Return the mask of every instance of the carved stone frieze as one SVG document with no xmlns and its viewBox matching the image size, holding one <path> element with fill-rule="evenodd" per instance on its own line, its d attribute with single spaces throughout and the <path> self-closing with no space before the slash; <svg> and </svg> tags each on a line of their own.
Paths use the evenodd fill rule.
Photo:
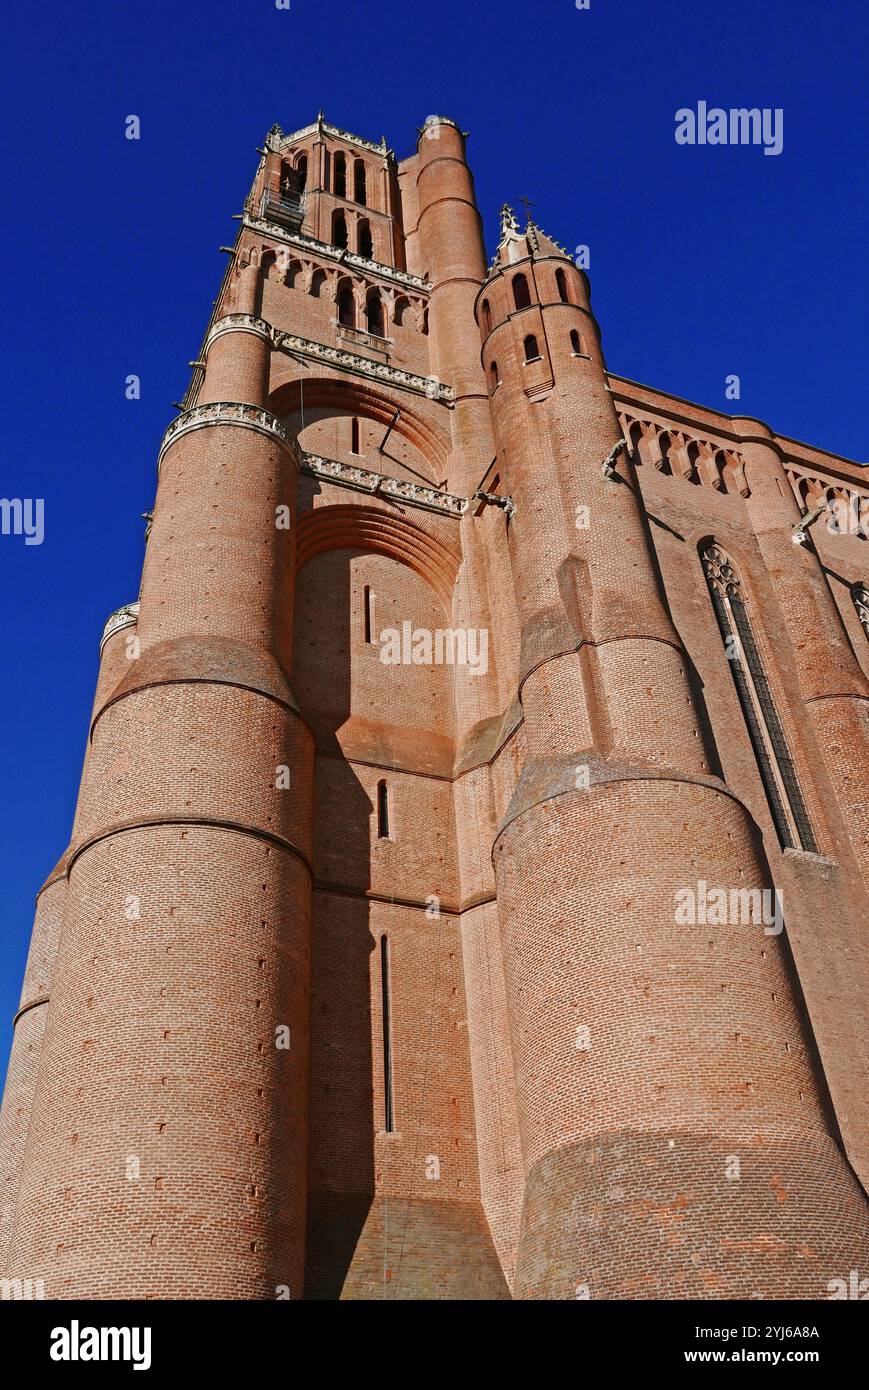
<svg viewBox="0 0 869 1390">
<path fill-rule="evenodd" d="M 408 505 L 444 514 L 460 517 L 468 508 L 468 499 L 422 486 L 409 481 L 390 478 L 372 471 L 314 454 L 303 454 L 301 471 L 337 485 L 372 494 L 376 493 L 396 499 Z"/>
</svg>

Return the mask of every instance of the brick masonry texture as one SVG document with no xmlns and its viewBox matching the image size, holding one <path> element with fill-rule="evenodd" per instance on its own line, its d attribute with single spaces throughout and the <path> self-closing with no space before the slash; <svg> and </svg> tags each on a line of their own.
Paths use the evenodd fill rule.
<svg viewBox="0 0 869 1390">
<path fill-rule="evenodd" d="M 829 1282 L 869 1263 L 867 957 L 869 640 L 853 592 L 869 578 L 869 487 L 859 466 L 778 434 L 760 421 L 729 416 L 608 373 L 586 276 L 542 229 L 503 210 L 497 253 L 488 259 L 461 127 L 434 117 L 408 159 L 325 124 L 268 136 L 182 413 L 165 443 L 136 614 L 104 641 L 71 843 L 40 893 L 0 1119 L 0 1276 L 44 1280 L 48 1298 L 402 1299 L 825 1299 Z M 742 917 L 678 919 L 678 895 L 701 888 L 781 893 L 785 929 Z M 718 611 L 746 614 L 734 663 L 713 604 L 709 545 L 730 567 Z M 414 658 L 413 643 L 439 632 L 476 642 L 477 661 Z M 836 531 L 821 516 L 801 547 L 792 528 L 825 497 L 863 523 Z M 411 634 L 398 662 L 383 660 L 388 633 Z"/>
</svg>

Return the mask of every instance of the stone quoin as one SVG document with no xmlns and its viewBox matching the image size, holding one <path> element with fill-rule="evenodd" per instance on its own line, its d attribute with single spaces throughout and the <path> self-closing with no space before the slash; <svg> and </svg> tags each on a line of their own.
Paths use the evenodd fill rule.
<svg viewBox="0 0 869 1390">
<path fill-rule="evenodd" d="M 461 127 L 432 115 L 407 159 L 319 117 L 296 133 L 270 130 L 182 408 L 165 433 L 140 589 L 107 621 L 71 844 L 40 891 L 0 1122 L 0 1277 L 43 1282 L 46 1298 L 125 1299 L 820 1299 L 869 1263 L 866 995 L 869 552 L 866 473 L 855 462 L 608 371 L 585 271 L 537 224 L 503 207 L 496 254 L 488 261 Z M 678 921 L 678 895 L 704 885 L 781 904 L 785 930 L 771 935 L 759 919 Z M 486 661 L 382 661 L 382 632 L 460 633 Z"/>
</svg>

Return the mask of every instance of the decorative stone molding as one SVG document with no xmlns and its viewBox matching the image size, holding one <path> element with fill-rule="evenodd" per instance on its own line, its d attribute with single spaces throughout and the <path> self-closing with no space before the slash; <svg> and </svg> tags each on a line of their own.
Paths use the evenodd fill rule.
<svg viewBox="0 0 869 1390">
<path fill-rule="evenodd" d="M 230 313 L 217 320 L 210 330 L 205 341 L 204 350 L 206 354 L 212 343 L 221 335 L 232 332 L 248 332 L 271 342 L 271 328 L 265 321 L 255 316 L 243 313 Z"/>
<path fill-rule="evenodd" d="M 427 378 L 330 346 L 302 338 L 273 328 L 272 338 L 276 348 L 326 363 L 360 376 L 387 382 L 393 386 L 405 389 L 450 406 L 454 403 L 455 395 L 453 388 L 441 383 L 434 377 Z"/>
<path fill-rule="evenodd" d="M 140 610 L 140 602 L 135 602 L 123 606 L 111 614 L 105 624 L 100 643 L 100 653 L 103 648 L 110 637 L 121 630 L 136 624 Z"/>
<path fill-rule="evenodd" d="M 869 639 L 869 588 L 862 584 L 856 584 L 852 590 L 852 598 L 861 624 L 868 641 Z"/>
<path fill-rule="evenodd" d="M 278 224 L 246 214 L 243 219 L 243 226 L 305 252 L 363 271 L 420 293 L 429 294 L 432 288 L 431 283 L 408 272 L 383 264 L 349 251 L 301 234 L 288 232 Z"/>
<path fill-rule="evenodd" d="M 298 461 L 299 453 L 295 440 L 290 432 L 277 417 L 267 410 L 246 403 L 230 402 L 215 402 L 195 407 L 184 412 L 171 422 L 164 435 L 158 457 L 158 473 L 164 455 L 171 444 L 187 432 L 217 424 L 229 424 L 251 429 L 279 442 Z"/>
<path fill-rule="evenodd" d="M 341 486 L 369 493 L 375 493 L 384 477 L 377 473 L 318 455 L 304 454 L 302 458 L 301 471 L 309 475 L 319 477 Z"/>
<path fill-rule="evenodd" d="M 285 148 L 313 134 L 322 134 L 369 151 L 383 157 L 395 159 L 395 152 L 386 145 L 385 136 L 381 138 L 381 142 L 377 144 L 332 125 L 324 120 L 319 119 L 306 127 L 291 133 L 280 133 L 270 148 L 277 149 Z M 273 127 L 273 131 L 280 132 L 280 127 Z"/>
<path fill-rule="evenodd" d="M 412 482 L 390 478 L 372 471 L 313 454 L 305 454 L 302 458 L 302 472 L 306 473 L 337 485 L 372 494 L 376 493 L 393 498 L 411 506 L 458 517 L 464 514 L 469 504 L 468 499 L 434 489 L 420 486 Z"/>
</svg>

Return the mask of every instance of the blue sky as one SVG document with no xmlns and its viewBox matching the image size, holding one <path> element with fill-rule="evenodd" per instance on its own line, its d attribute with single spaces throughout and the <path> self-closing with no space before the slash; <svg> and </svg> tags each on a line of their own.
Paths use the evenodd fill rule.
<svg viewBox="0 0 869 1390">
<path fill-rule="evenodd" d="M 567 246 L 589 245 L 593 294 L 610 369 L 702 403 L 764 418 L 785 433 L 865 461 L 867 354 L 867 11 L 864 0 L 841 0 L 834 6 L 797 0 L 593 0 L 587 12 L 570 0 L 504 0 L 500 3 L 293 0 L 285 12 L 270 0 L 34 6 L 15 0 L 6 7 L 1 169 L 6 213 L 5 343 L 1 496 L 45 499 L 45 542 L 26 548 L 22 537 L 0 536 L 0 726 L 3 730 L 0 866 L 0 1063 L 3 1067 L 31 927 L 34 894 L 68 841 L 105 616 L 138 592 L 144 512 L 154 500 L 156 447 L 182 393 L 225 265 L 216 248 L 230 241 L 256 165 L 254 150 L 275 120 L 289 131 L 308 123 L 322 105 L 329 120 L 409 154 L 428 113 L 450 114 L 472 133 L 468 145 L 491 250 L 500 203 L 529 197 L 540 225 Z M 770 158 L 757 147 L 678 146 L 674 112 L 702 100 L 711 106 L 783 109 L 784 151 Z M 724 380 L 732 372 L 742 379 L 739 407 L 724 401 Z M 125 117 L 140 116 L 141 141 L 124 139 Z M 125 400 L 125 377 L 141 376 L 141 400 Z"/>
</svg>

